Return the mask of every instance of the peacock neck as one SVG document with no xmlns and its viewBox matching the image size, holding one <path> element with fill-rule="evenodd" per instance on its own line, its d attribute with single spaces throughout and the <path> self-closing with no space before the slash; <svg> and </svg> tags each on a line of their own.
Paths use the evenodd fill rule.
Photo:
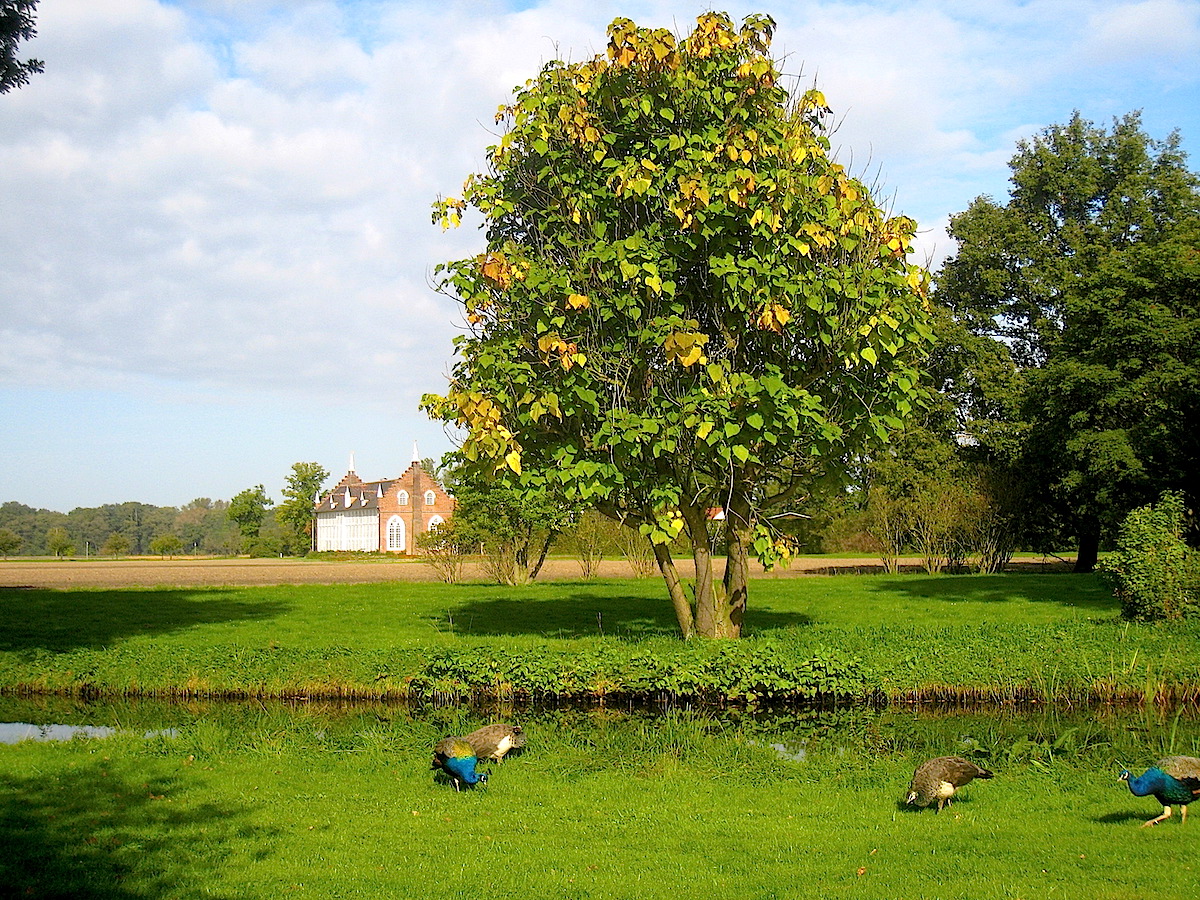
<svg viewBox="0 0 1200 900">
<path fill-rule="evenodd" d="M 1151 768 L 1141 776 L 1130 780 L 1129 784 L 1131 792 L 1136 796 L 1146 796 L 1160 792 L 1169 785 L 1172 780 L 1161 770 L 1157 768 Z"/>
</svg>

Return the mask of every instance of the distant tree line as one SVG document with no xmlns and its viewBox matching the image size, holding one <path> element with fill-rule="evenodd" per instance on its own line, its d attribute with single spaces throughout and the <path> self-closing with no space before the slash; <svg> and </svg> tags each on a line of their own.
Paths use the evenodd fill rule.
<svg viewBox="0 0 1200 900">
<path fill-rule="evenodd" d="M 74 509 L 67 513 L 31 507 L 13 500 L 0 504 L 0 556 L 16 556 L 232 555 L 245 554 L 260 556 L 303 555 L 310 550 L 312 511 L 328 472 L 312 461 L 295 463 L 283 489 L 283 502 L 275 508 L 262 485 L 243 491 L 230 500 L 216 500 L 201 496 L 180 507 L 161 507 L 136 501 Z"/>
</svg>

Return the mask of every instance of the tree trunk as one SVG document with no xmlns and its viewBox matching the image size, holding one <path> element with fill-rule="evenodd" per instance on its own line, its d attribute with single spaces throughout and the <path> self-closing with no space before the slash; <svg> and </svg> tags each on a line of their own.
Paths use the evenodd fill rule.
<svg viewBox="0 0 1200 900">
<path fill-rule="evenodd" d="M 660 544 L 652 544 L 656 561 L 663 577 L 684 639 L 689 639 L 695 634 L 695 624 L 691 604 L 687 596 L 670 553 L 669 546 Z"/>
<path fill-rule="evenodd" d="M 557 531 L 549 531 L 542 544 L 537 561 L 532 567 L 527 569 L 529 582 L 533 582 L 538 577 L 548 555 L 549 550 L 558 533 Z"/>
<path fill-rule="evenodd" d="M 705 508 L 681 504 L 681 510 L 692 545 L 692 550 L 695 567 L 695 632 L 698 636 L 708 638 L 736 637 L 738 631 L 731 626 L 724 589 L 714 584 L 711 549 Z"/>
<path fill-rule="evenodd" d="M 740 637 L 747 605 L 751 532 L 748 505 L 732 496 L 726 508 L 726 527 L 727 553 L 724 580 L 723 616 L 726 630 L 725 637 Z"/>
<path fill-rule="evenodd" d="M 1100 532 L 1099 522 L 1090 518 L 1081 524 L 1078 535 L 1078 551 L 1076 563 L 1073 572 L 1078 573 L 1088 573 L 1093 571 L 1098 559 Z"/>
</svg>

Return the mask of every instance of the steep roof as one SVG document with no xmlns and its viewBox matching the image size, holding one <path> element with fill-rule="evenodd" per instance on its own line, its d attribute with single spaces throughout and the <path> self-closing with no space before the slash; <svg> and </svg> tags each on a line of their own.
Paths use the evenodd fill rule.
<svg viewBox="0 0 1200 900">
<path fill-rule="evenodd" d="M 363 482 L 355 476 L 354 481 L 348 483 L 346 478 L 329 493 L 321 498 L 316 505 L 316 512 L 328 512 L 340 509 L 367 509 L 378 508 L 379 497 L 391 490 L 397 479 L 392 479 L 373 482 Z"/>
</svg>

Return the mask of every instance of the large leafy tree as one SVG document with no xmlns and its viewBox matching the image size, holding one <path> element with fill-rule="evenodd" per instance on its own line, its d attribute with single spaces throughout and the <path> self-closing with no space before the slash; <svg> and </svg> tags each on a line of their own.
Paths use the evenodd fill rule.
<svg viewBox="0 0 1200 900">
<path fill-rule="evenodd" d="M 35 19 L 37 0 L 0 0 L 0 95 L 27 83 L 31 74 L 43 72 L 43 63 L 36 59 L 20 60 L 17 55 L 20 42 L 29 40 L 36 36 Z"/>
<path fill-rule="evenodd" d="M 1159 142 L 1146 135 L 1136 113 L 1117 119 L 1109 130 L 1075 114 L 1067 124 L 1053 126 L 1021 145 L 1010 163 L 1013 189 L 1006 205 L 982 196 L 951 222 L 960 248 L 939 274 L 937 298 L 948 305 L 973 337 L 991 338 L 1006 367 L 991 354 L 992 373 L 975 373 L 976 401 L 991 390 L 1006 399 L 981 416 L 978 432 L 1026 476 L 1029 497 L 1043 498 L 1034 517 L 1045 523 L 1060 521 L 1079 540 L 1078 570 L 1093 567 L 1102 535 L 1133 509 L 1169 489 L 1181 489 L 1196 503 L 1197 441 L 1194 426 L 1200 394 L 1200 319 L 1197 315 L 1200 263 L 1200 194 L 1176 133 Z"/>
<path fill-rule="evenodd" d="M 311 549 L 316 502 L 330 473 L 317 462 L 295 462 L 282 491 L 283 500 L 275 510 L 275 517 L 284 532 L 290 551 L 301 554 Z"/>
<path fill-rule="evenodd" d="M 244 490 L 233 497 L 225 513 L 228 520 L 236 524 L 240 534 L 244 541 L 258 537 L 267 512 L 267 508 L 273 504 L 271 500 L 266 494 L 262 484 Z"/>
<path fill-rule="evenodd" d="M 865 443 L 884 438 L 910 410 L 920 391 L 917 367 L 929 335 L 924 272 L 905 260 L 915 222 L 883 213 L 864 184 L 830 157 L 826 101 L 818 90 L 788 93 L 768 52 L 774 24 L 768 16 L 750 16 L 737 28 L 724 14 L 708 13 L 685 39 L 620 18 L 609 26 L 607 54 L 578 63 L 551 62 L 498 112 L 503 138 L 488 151 L 489 171 L 468 179 L 462 197 L 439 200 L 434 215 L 448 226 L 473 206 L 486 218 L 486 251 L 441 267 L 441 287 L 463 302 L 468 323 L 446 395 L 425 397 L 429 412 L 466 429 L 460 457 L 493 477 L 593 506 L 650 537 L 684 635 L 737 636 L 742 631 L 750 556 L 772 563 L 789 550 L 770 523 L 799 504 L 809 480 Z M 722 506 L 728 555 L 723 584 L 714 580 L 709 511 Z M 667 547 L 682 531 L 692 546 L 695 597 L 689 597 Z"/>
</svg>

